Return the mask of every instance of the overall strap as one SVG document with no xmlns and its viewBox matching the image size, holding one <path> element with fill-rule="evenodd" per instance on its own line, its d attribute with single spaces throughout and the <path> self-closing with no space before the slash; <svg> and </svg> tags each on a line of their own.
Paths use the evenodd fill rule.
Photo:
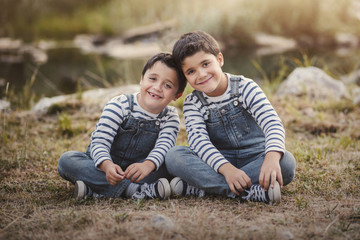
<svg viewBox="0 0 360 240">
<path fill-rule="evenodd" d="M 164 107 L 166 108 L 159 114 L 157 118 L 161 118 L 165 116 L 168 112 L 168 107 Z"/>
<path fill-rule="evenodd" d="M 122 124 L 120 125 L 124 126 L 125 126 L 125 125 L 130 117 L 131 115 L 132 110 L 133 112 L 134 102 L 134 98 L 133 94 L 126 94 L 125 97 L 126 95 L 129 105 L 129 110 L 128 114 L 124 119 Z"/>
<path fill-rule="evenodd" d="M 125 96 L 127 97 L 129 105 L 130 111 L 131 113 L 133 111 L 134 103 L 134 98 L 133 94 L 126 94 Z"/>
<path fill-rule="evenodd" d="M 196 90 L 194 90 L 193 93 L 198 98 L 202 104 L 204 106 L 208 107 L 210 105 L 201 92 L 200 92 Z"/>
<path fill-rule="evenodd" d="M 231 95 L 231 98 L 238 98 L 240 94 L 239 91 L 240 80 L 243 79 L 239 76 L 235 76 L 233 74 L 230 78 Z"/>
</svg>

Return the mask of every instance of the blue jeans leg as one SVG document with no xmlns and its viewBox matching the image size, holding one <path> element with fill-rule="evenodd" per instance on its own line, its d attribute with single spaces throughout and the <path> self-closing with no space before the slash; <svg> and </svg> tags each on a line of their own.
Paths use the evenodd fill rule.
<svg viewBox="0 0 360 240">
<path fill-rule="evenodd" d="M 92 191 L 107 197 L 120 197 L 131 181 L 124 180 L 114 187 L 107 182 L 105 173 L 95 168 L 94 162 L 89 155 L 83 152 L 74 151 L 70 151 L 63 154 L 60 158 L 58 164 L 58 171 L 60 176 L 64 179 L 74 183 L 78 180 L 82 180 Z"/>
<path fill-rule="evenodd" d="M 218 173 L 208 165 L 191 150 L 187 147 L 182 146 L 178 146 L 171 149 L 167 154 L 165 159 L 166 165 L 170 174 L 177 176 L 184 180 L 191 185 L 203 189 L 207 193 L 232 197 L 236 195 L 232 193 L 223 175 Z M 260 154 L 254 158 L 243 161 L 241 165 L 236 164 L 238 168 L 244 171 L 250 178 L 253 184 L 259 183 L 259 176 L 261 167 L 264 160 L 265 154 Z M 295 167 L 296 163 L 294 158 L 290 152 L 286 152 L 280 161 L 280 164 L 282 171 L 284 185 L 285 185 L 291 182 L 294 176 Z"/>
<path fill-rule="evenodd" d="M 74 151 L 70 151 L 63 154 L 60 158 L 58 164 L 58 171 L 60 176 L 64 179 L 74 183 L 78 180 L 81 180 L 94 192 L 107 197 L 120 197 L 131 182 L 129 180 L 125 179 L 118 184 L 114 186 L 109 184 L 106 179 L 106 174 L 102 171 L 96 168 L 95 167 L 94 162 L 88 154 L 83 152 Z M 150 183 L 154 182 L 160 178 L 163 177 L 170 179 L 170 176 L 167 171 L 165 166 L 163 164 L 158 171 L 150 173 L 147 177 L 143 179 L 140 183 Z M 121 166 L 124 171 L 127 166 Z"/>
<path fill-rule="evenodd" d="M 170 174 L 174 175 L 179 177 L 185 181 L 189 184 L 198 188 L 205 190 L 206 193 L 217 195 L 221 195 L 231 197 L 235 197 L 235 194 L 232 193 L 223 175 L 218 173 L 208 165 L 191 150 L 187 147 L 182 146 L 178 146 L 169 150 L 165 158 L 166 166 Z"/>
<path fill-rule="evenodd" d="M 291 153 L 287 151 L 286 150 L 280 161 L 280 165 L 283 179 L 283 184 L 284 186 L 288 184 L 293 180 L 295 173 L 296 163 L 295 159 Z M 261 167 L 264 161 L 265 153 L 259 155 L 253 159 L 252 159 L 243 165 L 241 166 L 236 166 L 242 170 L 250 177 L 252 184 L 258 184 L 259 182 L 259 178 Z"/>
</svg>

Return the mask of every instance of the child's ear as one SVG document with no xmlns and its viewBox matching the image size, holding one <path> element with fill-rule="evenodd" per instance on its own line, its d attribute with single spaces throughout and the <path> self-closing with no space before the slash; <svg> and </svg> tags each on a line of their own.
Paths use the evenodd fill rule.
<svg viewBox="0 0 360 240">
<path fill-rule="evenodd" d="M 178 94 L 177 94 L 174 99 L 174 101 L 175 101 L 180 98 L 183 94 L 182 92 Z"/>
<path fill-rule="evenodd" d="M 221 67 L 224 65 L 224 58 L 221 52 L 220 51 L 217 57 L 219 63 Z"/>
</svg>

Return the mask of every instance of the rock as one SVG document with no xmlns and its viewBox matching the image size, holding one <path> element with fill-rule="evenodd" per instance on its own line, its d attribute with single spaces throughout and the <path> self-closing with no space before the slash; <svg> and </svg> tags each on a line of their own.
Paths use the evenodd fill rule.
<svg viewBox="0 0 360 240">
<path fill-rule="evenodd" d="M 81 101 L 83 105 L 87 112 L 97 112 L 102 110 L 106 103 L 114 97 L 123 94 L 128 94 L 140 91 L 139 85 L 134 84 L 132 85 L 122 86 L 120 87 L 104 88 L 89 90 L 82 93 L 81 97 Z M 57 96 L 49 98 L 42 98 L 32 109 L 35 113 L 41 115 L 46 114 L 51 106 L 55 104 L 65 103 L 66 102 L 77 98 L 78 94 L 76 93 L 74 94 Z"/>
<path fill-rule="evenodd" d="M 53 49 L 58 47 L 58 43 L 54 41 L 46 40 L 41 40 L 39 41 L 34 45 L 38 48 L 45 51 L 51 49 Z"/>
<path fill-rule="evenodd" d="M 108 101 L 112 99 L 114 97 L 123 94 L 128 94 L 140 91 L 140 88 L 138 84 L 130 84 L 132 85 L 120 86 L 122 87 L 102 88 L 85 91 L 82 95 L 82 100 L 86 106 L 96 106 L 102 109 Z"/>
<path fill-rule="evenodd" d="M 341 80 L 348 84 L 355 84 L 360 86 L 360 69 L 354 71 L 348 75 L 341 77 Z"/>
<path fill-rule="evenodd" d="M 170 21 L 158 22 L 149 25 L 133 28 L 126 31 L 124 33 L 122 37 L 124 39 L 124 43 L 128 43 L 133 42 L 144 39 L 149 38 L 154 35 L 157 35 L 166 30 L 173 28 L 175 25 L 175 21 L 173 20 L 168 20 Z"/>
<path fill-rule="evenodd" d="M 164 230 L 168 231 L 173 229 L 175 226 L 175 225 L 171 219 L 162 215 L 156 215 L 151 218 L 151 225 L 155 228 Z"/>
<path fill-rule="evenodd" d="M 156 42 L 152 43 L 130 44 L 122 44 L 116 41 L 110 41 L 105 45 L 106 47 L 106 54 L 109 56 L 119 59 L 120 59 L 143 58 L 152 56 L 160 52 L 161 52 L 161 50 L 160 46 Z"/>
<path fill-rule="evenodd" d="M 356 105 L 360 105 L 360 88 L 357 88 L 353 89 L 352 93 L 353 97 L 353 103 Z"/>
<path fill-rule="evenodd" d="M 53 104 L 57 104 L 63 102 L 64 102 L 69 99 L 69 97 L 68 95 L 64 95 L 62 96 L 57 96 L 49 98 L 46 97 L 41 99 L 33 108 L 32 111 L 35 111 L 37 115 L 38 114 L 43 115 L 41 114 L 46 114 L 48 110 Z"/>
<path fill-rule="evenodd" d="M 0 38 L 0 50 L 8 50 L 19 49 L 22 45 L 22 41 L 20 40 L 16 40 L 9 38 Z"/>
<path fill-rule="evenodd" d="M 9 111 L 10 109 L 10 102 L 9 102 L 5 100 L 1 100 L 0 98 L 0 109 L 1 113 L 3 111 Z"/>
<path fill-rule="evenodd" d="M 284 231 L 282 234 L 284 239 L 289 240 L 293 240 L 294 238 L 293 234 L 289 231 Z"/>
<path fill-rule="evenodd" d="M 103 37 L 87 35 L 79 35 L 75 37 L 74 44 L 86 53 L 95 53 L 107 55 L 119 59 L 144 58 L 150 57 L 162 51 L 158 38 L 166 31 L 172 28 L 175 24 L 175 20 L 168 20 L 170 21 L 158 22 L 150 25 L 142 26 L 130 29 L 124 32 L 122 36 L 109 39 Z"/>
<path fill-rule="evenodd" d="M 255 51 L 257 55 L 262 55 L 277 54 L 285 52 L 297 48 L 297 44 L 295 40 L 286 38 L 279 36 L 270 35 L 262 33 L 259 33 L 254 36 L 256 44 L 259 48 Z"/>
<path fill-rule="evenodd" d="M 0 38 L 0 52 L 4 52 L 8 54 L 6 55 L 2 55 L 0 61 L 6 63 L 20 63 L 24 61 L 23 55 L 26 54 L 30 56 L 33 62 L 38 63 L 36 64 L 41 64 L 45 63 L 48 59 L 46 52 L 41 49 L 36 47 L 29 44 L 23 44 L 21 40 L 16 40 L 8 38 Z"/>
<path fill-rule="evenodd" d="M 344 97 L 348 97 L 349 94 L 343 82 L 334 79 L 328 75 L 322 70 L 318 68 L 314 67 L 308 67 L 304 68 L 296 68 L 288 77 L 284 82 L 280 84 L 279 88 L 276 94 L 278 97 L 293 96 L 305 96 L 310 98 L 313 100 L 339 100 Z"/>
<path fill-rule="evenodd" d="M 74 44 L 81 49 L 84 53 L 94 53 L 107 55 L 114 58 L 119 59 L 123 59 L 142 58 L 149 57 L 161 51 L 159 44 L 155 42 L 143 42 L 140 44 L 135 43 L 129 44 L 124 44 L 121 39 L 111 39 L 102 45 L 96 46 L 93 42 L 92 36 L 84 35 L 78 35 L 74 40 Z"/>
<path fill-rule="evenodd" d="M 19 51 L 20 54 L 27 54 L 31 56 L 32 61 L 38 64 L 43 64 L 47 62 L 48 58 L 48 56 L 46 52 L 42 50 L 31 45 L 24 45 Z"/>
</svg>

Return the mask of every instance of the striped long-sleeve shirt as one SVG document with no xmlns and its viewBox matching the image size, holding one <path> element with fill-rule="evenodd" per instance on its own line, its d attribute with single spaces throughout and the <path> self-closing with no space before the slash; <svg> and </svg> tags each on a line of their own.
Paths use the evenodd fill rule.
<svg viewBox="0 0 360 240">
<path fill-rule="evenodd" d="M 110 154 L 110 150 L 118 129 L 119 127 L 127 116 L 130 110 L 128 99 L 125 95 L 121 95 L 114 98 L 107 103 L 96 126 L 95 131 L 91 134 L 90 150 L 90 154 L 97 168 L 105 160 L 112 160 Z M 168 111 L 166 115 L 159 119 L 160 123 L 160 132 L 154 148 L 149 154 L 146 159 L 151 161 L 156 165 L 156 169 L 158 169 L 164 161 L 165 155 L 169 149 L 175 145 L 179 128 L 180 121 L 178 113 L 175 107 L 168 106 Z M 157 119 L 159 114 L 153 114 L 143 109 L 138 103 L 136 99 L 137 92 L 134 94 L 134 105 L 131 114 L 134 118 L 139 119 L 152 120 Z"/>
<path fill-rule="evenodd" d="M 260 87 L 252 80 L 248 78 L 242 77 L 239 86 L 239 92 L 240 94 L 238 99 L 240 104 L 245 110 L 249 112 L 263 131 L 265 136 L 265 152 L 274 151 L 285 152 L 285 130 L 281 121 L 273 107 Z M 208 118 L 206 109 L 202 104 L 195 94 L 191 93 L 185 99 L 183 109 L 187 134 L 188 138 L 189 146 L 197 155 L 216 171 L 224 164 L 228 162 L 216 147 L 212 144 L 207 131 L 205 122 Z M 223 95 L 216 97 L 211 97 L 204 95 L 209 104 L 209 108 L 221 107 L 232 101 L 230 94 L 231 94 L 230 82 L 228 79 L 228 87 L 226 91 Z M 230 79 L 230 75 L 228 73 L 226 78 Z"/>
</svg>

